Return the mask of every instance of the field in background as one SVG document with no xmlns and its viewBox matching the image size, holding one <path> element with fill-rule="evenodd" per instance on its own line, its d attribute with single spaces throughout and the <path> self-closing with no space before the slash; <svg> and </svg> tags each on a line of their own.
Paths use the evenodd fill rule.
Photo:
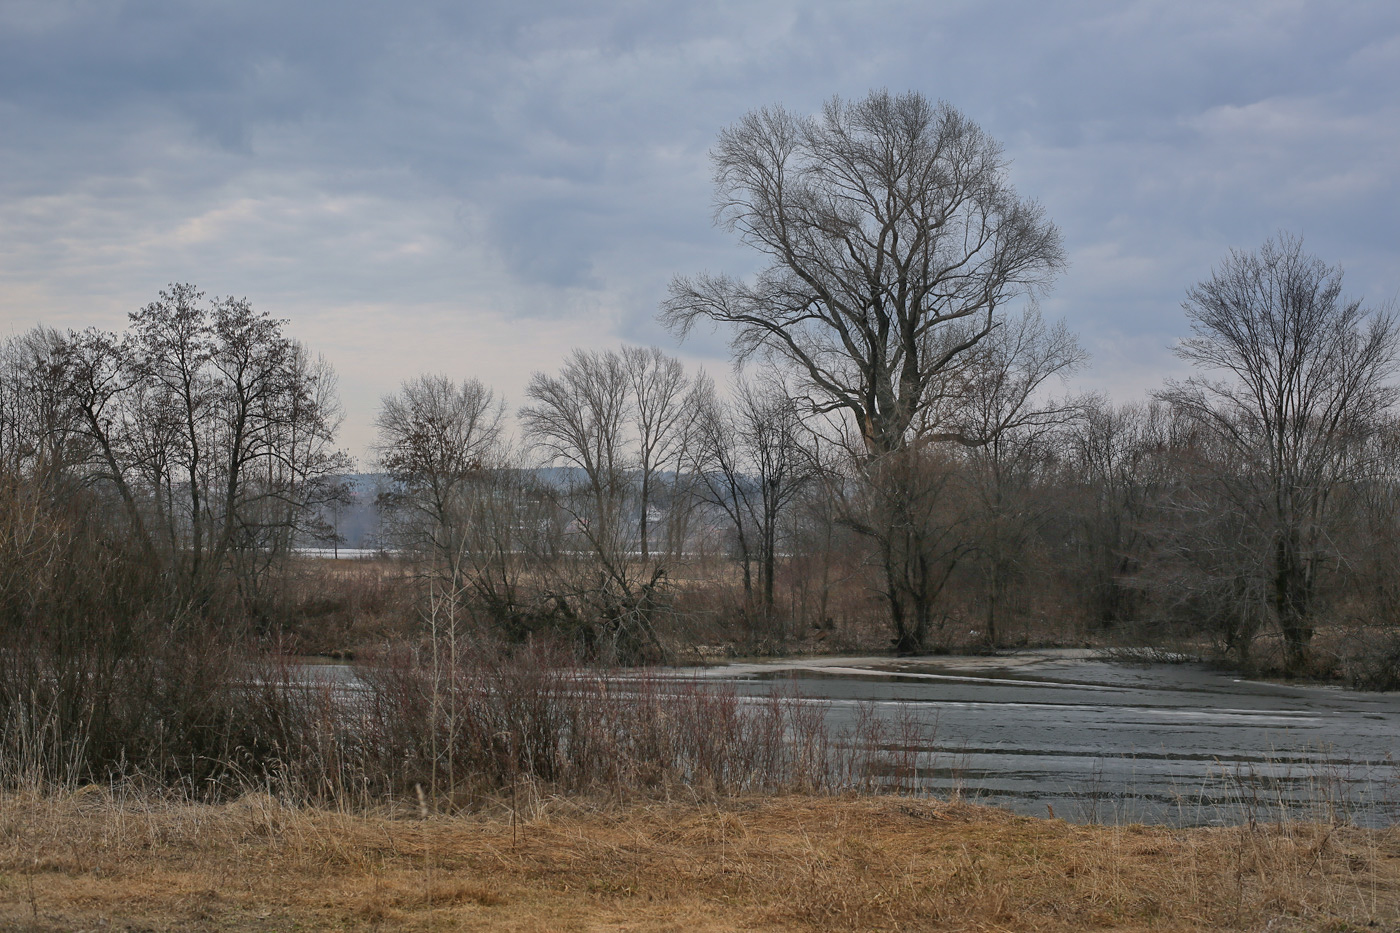
<svg viewBox="0 0 1400 933">
<path fill-rule="evenodd" d="M 761 625 L 744 613 L 739 571 L 729 560 L 695 559 L 679 562 L 668 576 L 668 606 L 658 613 L 658 630 L 675 660 L 684 663 L 718 657 L 889 652 L 891 635 L 885 603 L 863 574 L 840 578 L 818 601 L 800 563 L 780 565 L 778 593 L 781 625 Z M 352 556 L 298 555 L 286 572 L 278 614 L 285 649 L 308 656 L 351 658 L 391 642 L 420 642 L 427 637 L 414 564 L 386 554 Z M 1008 646 L 1028 647 L 1099 646 L 1162 640 L 1162 633 L 1099 629 L 1076 622 L 1047 595 L 1016 616 L 1006 633 Z M 940 622 L 931 637 L 931 650 L 981 653 L 988 649 L 970 609 L 959 603 Z M 479 625 L 489 631 L 489 619 Z"/>
</svg>

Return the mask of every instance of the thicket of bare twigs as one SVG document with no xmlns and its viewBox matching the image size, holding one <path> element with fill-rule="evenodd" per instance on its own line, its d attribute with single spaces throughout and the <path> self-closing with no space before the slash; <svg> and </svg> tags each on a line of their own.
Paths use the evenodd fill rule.
<svg viewBox="0 0 1400 933">
<path fill-rule="evenodd" d="M 96 527 L 77 499 L 66 512 L 0 514 L 4 600 L 0 628 L 0 784 L 10 788 L 119 783 L 178 792 L 196 800 L 225 798 L 257 789 L 291 801 L 363 806 L 415 797 L 434 809 L 466 806 L 479 797 L 522 785 L 565 791 L 656 794 L 683 787 L 721 794 L 758 790 L 830 791 L 869 784 L 878 769 L 878 734 L 832 736 L 819 707 L 782 695 L 758 704 L 743 703 L 730 691 L 655 674 L 582 664 L 568 643 L 483 644 L 454 629 L 359 658 L 350 677 L 329 678 L 250 638 L 252 628 L 229 613 L 229 632 L 213 628 L 210 615 L 176 602 L 148 562 Z"/>
</svg>

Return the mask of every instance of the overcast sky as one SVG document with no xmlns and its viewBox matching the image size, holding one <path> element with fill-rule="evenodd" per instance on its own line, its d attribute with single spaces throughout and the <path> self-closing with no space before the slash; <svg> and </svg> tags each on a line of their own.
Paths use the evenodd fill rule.
<svg viewBox="0 0 1400 933">
<path fill-rule="evenodd" d="M 1042 310 L 1077 329 L 1094 362 L 1077 385 L 1135 399 L 1181 369 L 1168 347 L 1186 331 L 1180 300 L 1232 246 L 1251 250 L 1281 228 L 1303 235 L 1309 250 L 1345 268 L 1349 293 L 1380 305 L 1400 294 L 1400 5 L 1392 2 L 722 2 L 470 2 L 0 0 L 0 335 L 42 325 L 115 329 L 170 281 L 193 282 L 211 295 L 235 295 L 290 321 L 289 330 L 340 372 L 345 446 L 362 455 L 379 396 L 421 371 L 480 378 L 518 405 L 530 371 L 556 369 L 570 347 L 654 343 L 722 377 L 727 372 L 725 336 L 699 332 L 679 348 L 653 317 L 675 273 L 754 271 L 757 261 L 712 224 L 709 149 L 719 129 L 766 103 L 814 113 L 829 96 L 861 97 L 874 88 L 916 90 L 959 107 L 1005 145 L 1017 191 L 1042 203 L 1063 232 L 1071 264 Z"/>
</svg>

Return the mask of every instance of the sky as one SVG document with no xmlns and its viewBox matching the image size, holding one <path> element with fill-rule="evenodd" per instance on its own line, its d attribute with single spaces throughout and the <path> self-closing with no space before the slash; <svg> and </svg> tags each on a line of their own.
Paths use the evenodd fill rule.
<svg viewBox="0 0 1400 933">
<path fill-rule="evenodd" d="M 949 101 L 1003 144 L 1017 192 L 1040 203 L 1062 232 L 1069 265 L 1040 307 L 1047 317 L 1064 318 L 1093 358 L 1072 387 L 1131 401 L 1185 372 L 1170 347 L 1188 331 L 1181 300 L 1233 248 L 1252 250 L 1281 229 L 1303 236 L 1307 250 L 1345 269 L 1347 293 L 1380 307 L 1400 297 L 1400 5 L 1392 2 L 996 1 L 983 2 L 628 2 L 281 0 L 0 0 L 0 337 L 43 326 L 115 330 L 170 282 L 193 282 L 211 296 L 238 296 L 288 322 L 287 330 L 336 367 L 345 414 L 341 444 L 364 457 L 380 397 L 422 372 L 483 380 L 518 408 L 531 372 L 555 372 L 571 349 L 655 344 L 722 379 L 729 371 L 726 334 L 700 328 L 681 345 L 654 320 L 672 276 L 708 272 L 752 275 L 761 260 L 713 223 L 710 147 L 721 129 L 766 104 L 814 114 L 829 97 L 859 98 L 880 87 Z"/>
</svg>

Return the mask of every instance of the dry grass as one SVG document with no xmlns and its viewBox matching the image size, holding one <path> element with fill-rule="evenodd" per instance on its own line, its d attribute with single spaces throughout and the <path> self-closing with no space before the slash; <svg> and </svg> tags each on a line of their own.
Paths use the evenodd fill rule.
<svg viewBox="0 0 1400 933">
<path fill-rule="evenodd" d="M 286 807 L 260 794 L 218 806 L 118 798 L 92 787 L 72 794 L 11 794 L 0 798 L 0 928 L 19 930 L 580 930 L 1173 930 L 1244 929 L 1345 931 L 1400 928 L 1400 831 L 1314 826 L 1202 829 L 1073 826 L 964 805 L 900 798 L 762 797 L 710 803 L 583 804 L 558 798 L 530 799 L 517 825 L 505 804 L 477 815 L 420 819 L 412 812 L 359 815 Z"/>
<path fill-rule="evenodd" d="M 348 658 L 389 640 L 418 637 L 418 616 L 411 568 L 402 561 L 381 557 L 338 560 L 323 558 L 294 558 L 285 575 L 284 634 L 288 648 L 303 654 Z"/>
</svg>

